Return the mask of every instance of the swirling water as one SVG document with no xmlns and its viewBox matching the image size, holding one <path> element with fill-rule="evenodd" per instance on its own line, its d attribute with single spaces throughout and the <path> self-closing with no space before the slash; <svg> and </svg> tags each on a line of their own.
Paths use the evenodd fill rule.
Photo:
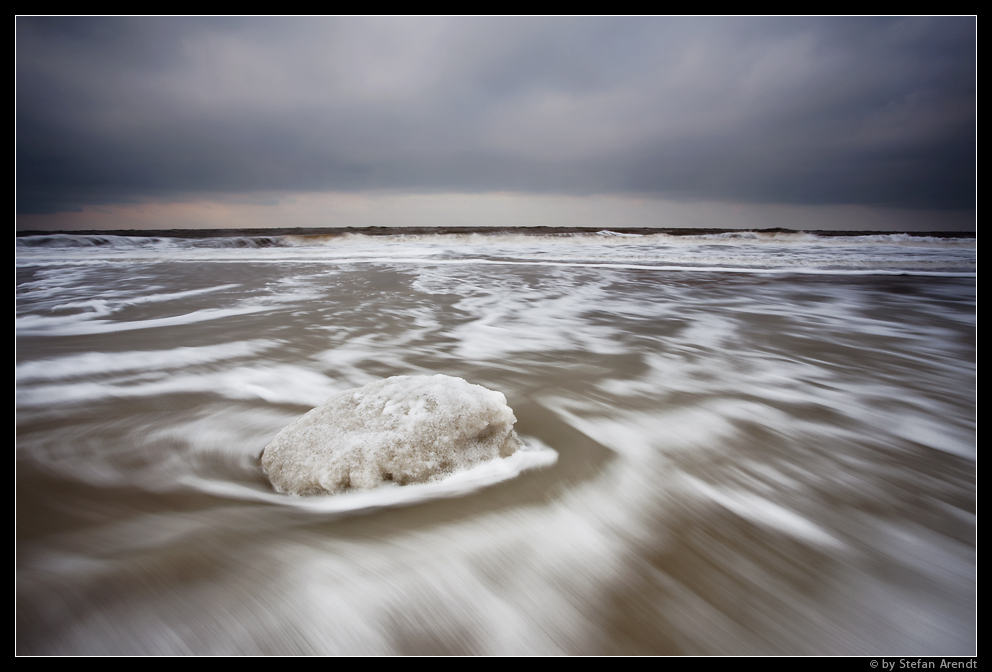
<svg viewBox="0 0 992 672">
<path fill-rule="evenodd" d="M 976 652 L 975 511 L 975 240 L 900 236 L 817 236 L 812 234 L 618 235 L 605 232 L 583 235 L 250 236 L 199 238 L 52 235 L 21 237 L 17 253 L 17 648 L 19 653 L 470 654 L 967 654 Z M 259 453 L 281 428 L 334 393 L 390 376 L 441 373 L 505 393 L 524 443 L 553 458 L 421 487 L 305 499 L 275 493 L 259 467 Z"/>
</svg>

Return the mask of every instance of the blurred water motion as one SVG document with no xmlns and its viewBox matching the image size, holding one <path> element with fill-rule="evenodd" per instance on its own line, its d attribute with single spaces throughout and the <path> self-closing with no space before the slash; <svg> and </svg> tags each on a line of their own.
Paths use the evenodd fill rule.
<svg viewBox="0 0 992 672">
<path fill-rule="evenodd" d="M 266 247 L 164 239 L 108 238 L 100 247 L 70 237 L 23 240 L 18 251 L 17 482 L 17 651 L 22 654 L 839 654 L 964 655 L 976 653 L 975 510 L 975 241 L 898 238 L 720 238 L 499 236 L 285 239 Z M 334 507 L 273 493 L 257 462 L 262 449 L 282 427 L 331 395 L 393 374 L 452 375 L 505 393 L 523 440 L 557 450 L 558 463 L 461 495 L 441 491 L 402 503 L 384 498 L 341 500 Z"/>
</svg>

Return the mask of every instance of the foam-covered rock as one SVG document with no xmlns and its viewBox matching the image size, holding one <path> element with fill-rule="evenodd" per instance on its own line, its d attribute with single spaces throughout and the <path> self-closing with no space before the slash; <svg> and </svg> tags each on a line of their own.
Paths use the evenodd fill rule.
<svg viewBox="0 0 992 672">
<path fill-rule="evenodd" d="M 502 394 L 452 376 L 396 376 L 337 394 L 284 428 L 262 452 L 261 465 L 277 491 L 302 495 L 335 493 L 350 489 L 372 489 L 390 481 L 401 485 L 425 482 L 486 461 L 509 456 L 521 446 L 512 427 L 516 419 Z"/>
</svg>

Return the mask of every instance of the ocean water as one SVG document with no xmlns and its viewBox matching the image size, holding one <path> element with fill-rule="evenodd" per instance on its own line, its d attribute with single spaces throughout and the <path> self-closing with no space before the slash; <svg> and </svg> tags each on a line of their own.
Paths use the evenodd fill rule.
<svg viewBox="0 0 992 672">
<path fill-rule="evenodd" d="M 23 654 L 817 654 L 963 655 L 976 653 L 976 240 L 900 235 L 833 236 L 792 233 L 526 235 L 510 231 L 494 234 L 209 236 L 38 235 L 18 237 L 16 390 L 17 652 Z M 259 454 L 281 429 L 334 394 L 393 375 L 454 376 L 505 394 L 528 459 L 496 462 L 434 482 L 306 498 L 276 493 L 260 467 Z"/>
</svg>

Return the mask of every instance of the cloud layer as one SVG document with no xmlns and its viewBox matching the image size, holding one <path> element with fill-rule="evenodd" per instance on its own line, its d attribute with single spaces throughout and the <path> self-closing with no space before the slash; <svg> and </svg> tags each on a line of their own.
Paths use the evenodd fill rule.
<svg viewBox="0 0 992 672">
<path fill-rule="evenodd" d="M 316 19 L 38 18 L 17 19 L 17 203 L 19 213 L 53 213 L 90 205 L 195 198 L 208 194 L 390 190 L 413 192 L 522 192 L 577 195 L 626 193 L 666 198 L 789 204 L 870 204 L 903 208 L 972 209 L 975 187 L 976 22 L 974 18 L 840 19 Z"/>
</svg>

